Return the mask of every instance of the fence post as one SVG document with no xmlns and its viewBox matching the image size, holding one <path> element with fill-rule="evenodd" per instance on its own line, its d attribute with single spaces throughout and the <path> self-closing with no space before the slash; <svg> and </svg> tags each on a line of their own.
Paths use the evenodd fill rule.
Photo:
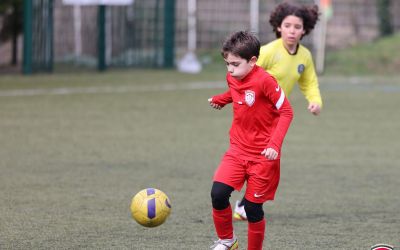
<svg viewBox="0 0 400 250">
<path fill-rule="evenodd" d="M 393 26 L 391 12 L 391 4 L 392 4 L 391 0 L 377 0 L 376 4 L 377 6 L 377 11 L 379 27 L 379 31 L 381 36 L 388 36 L 392 34 L 393 34 Z"/>
<path fill-rule="evenodd" d="M 98 70 L 101 71 L 105 71 L 106 69 L 106 33 L 105 23 L 106 21 L 106 6 L 101 4 L 98 8 Z"/>
<path fill-rule="evenodd" d="M 49 15 L 47 19 L 47 38 L 49 43 L 47 49 L 50 50 L 46 54 L 48 58 L 47 63 L 47 68 L 48 72 L 52 72 L 53 71 L 54 57 L 54 25 L 53 27 L 54 19 L 54 5 L 53 1 L 55 0 L 50 0 L 49 2 L 48 9 L 48 13 Z"/>
<path fill-rule="evenodd" d="M 24 0 L 24 10 L 23 8 L 24 13 L 23 28 L 24 32 L 23 39 L 23 74 L 27 75 L 32 74 L 32 27 L 33 13 L 32 0 Z"/>
<path fill-rule="evenodd" d="M 163 66 L 166 68 L 170 68 L 174 66 L 174 52 L 175 22 L 175 0 L 165 0 L 164 17 L 164 47 L 163 45 L 164 55 Z"/>
</svg>

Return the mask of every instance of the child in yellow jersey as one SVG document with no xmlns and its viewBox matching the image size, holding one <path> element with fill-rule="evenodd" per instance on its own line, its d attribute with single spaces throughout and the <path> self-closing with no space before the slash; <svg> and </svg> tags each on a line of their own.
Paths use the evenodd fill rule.
<svg viewBox="0 0 400 250">
<path fill-rule="evenodd" d="M 318 19 L 318 6 L 300 6 L 288 3 L 282 3 L 275 8 L 270 17 L 269 21 L 276 35 L 277 39 L 261 47 L 257 65 L 263 68 L 276 79 L 286 95 L 289 96 L 292 91 L 295 84 L 298 83 L 300 89 L 308 102 L 308 110 L 315 115 L 319 115 L 322 107 L 322 99 L 320 93 L 317 76 L 314 67 L 312 56 L 309 50 L 300 44 L 301 39 L 312 31 Z M 244 200 L 241 201 L 237 201 L 235 206 L 234 219 L 239 220 L 248 220 L 244 208 Z"/>
</svg>

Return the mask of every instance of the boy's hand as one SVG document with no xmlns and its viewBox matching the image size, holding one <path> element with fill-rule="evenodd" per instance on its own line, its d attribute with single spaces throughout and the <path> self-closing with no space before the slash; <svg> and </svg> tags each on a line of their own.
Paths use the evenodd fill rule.
<svg viewBox="0 0 400 250">
<path fill-rule="evenodd" d="M 263 155 L 268 159 L 270 160 L 274 160 L 277 159 L 278 155 L 278 152 L 272 148 L 266 148 L 268 149 L 264 149 L 261 153 Z"/>
<path fill-rule="evenodd" d="M 310 103 L 308 107 L 308 110 L 314 115 L 319 115 L 321 111 L 321 108 L 319 104 L 315 103 Z"/>
<path fill-rule="evenodd" d="M 212 102 L 212 98 L 209 98 L 208 101 L 211 107 L 214 107 L 212 108 L 220 110 L 222 107 L 222 106 Z"/>
</svg>

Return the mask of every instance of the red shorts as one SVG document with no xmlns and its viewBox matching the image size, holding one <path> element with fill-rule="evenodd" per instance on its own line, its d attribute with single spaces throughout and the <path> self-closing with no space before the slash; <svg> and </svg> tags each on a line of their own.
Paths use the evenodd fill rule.
<svg viewBox="0 0 400 250">
<path fill-rule="evenodd" d="M 219 166 L 215 172 L 213 180 L 219 182 L 226 184 L 239 191 L 243 186 L 245 181 L 247 181 L 247 185 L 245 193 L 245 198 L 249 201 L 256 203 L 263 203 L 269 200 L 273 200 L 279 183 L 280 175 L 280 160 L 274 160 L 262 159 L 255 161 L 251 161 L 242 159 L 236 154 L 229 150 L 228 150 L 223 157 Z"/>
</svg>

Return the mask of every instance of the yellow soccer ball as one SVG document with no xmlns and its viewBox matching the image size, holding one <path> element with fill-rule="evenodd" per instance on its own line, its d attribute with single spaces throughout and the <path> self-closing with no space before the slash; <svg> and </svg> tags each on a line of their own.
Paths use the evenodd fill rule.
<svg viewBox="0 0 400 250">
<path fill-rule="evenodd" d="M 138 223 L 143 226 L 148 227 L 155 227 L 160 225 L 164 223 L 168 217 L 171 211 L 171 204 L 169 199 L 165 193 L 160 190 L 153 188 L 148 188 L 142 190 L 135 195 L 132 199 L 130 208 L 133 219 Z"/>
</svg>

